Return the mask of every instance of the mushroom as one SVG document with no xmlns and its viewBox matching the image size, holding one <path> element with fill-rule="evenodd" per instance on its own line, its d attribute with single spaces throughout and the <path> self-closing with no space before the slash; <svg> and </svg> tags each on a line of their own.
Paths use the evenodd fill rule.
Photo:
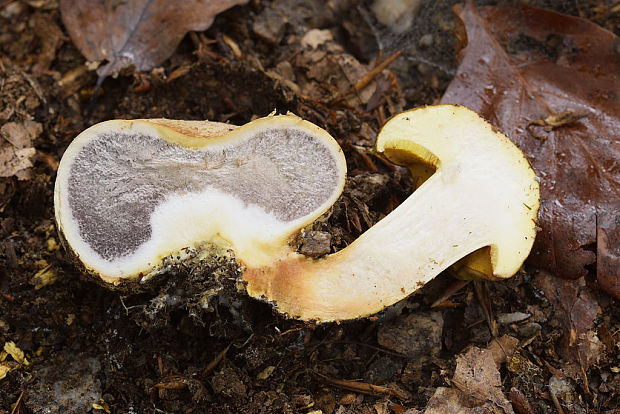
<svg viewBox="0 0 620 414">
<path fill-rule="evenodd" d="M 444 105 L 418 108 L 398 115 L 388 121 L 377 136 L 377 150 L 396 163 L 408 167 L 421 184 L 405 202 L 343 250 L 316 260 L 297 253 L 288 242 L 298 231 L 325 211 L 337 198 L 344 184 L 345 164 L 340 149 L 328 134 L 314 125 L 291 116 L 267 117 L 229 131 L 229 125 L 174 123 L 170 121 L 109 121 L 86 130 L 72 143 L 60 164 L 55 193 L 58 228 L 86 268 L 112 284 L 127 279 L 145 279 L 163 270 L 164 256 L 179 261 L 200 259 L 205 246 L 218 246 L 231 253 L 242 266 L 242 278 L 248 295 L 270 302 L 289 317 L 325 322 L 369 316 L 406 297 L 447 268 L 455 264 L 475 277 L 493 280 L 507 278 L 516 273 L 531 250 L 536 232 L 539 192 L 535 174 L 521 151 L 506 137 L 472 111 L 462 106 Z M 204 139 L 212 130 L 202 125 L 211 125 L 216 138 Z M 189 248 L 193 253 L 179 253 Z"/>
</svg>

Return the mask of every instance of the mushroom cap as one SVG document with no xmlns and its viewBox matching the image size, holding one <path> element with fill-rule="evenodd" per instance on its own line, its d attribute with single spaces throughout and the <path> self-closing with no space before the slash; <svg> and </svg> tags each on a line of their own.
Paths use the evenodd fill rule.
<svg viewBox="0 0 620 414">
<path fill-rule="evenodd" d="M 265 265 L 286 248 L 289 237 L 326 211 L 341 193 L 347 167 L 341 149 L 328 133 L 316 126 L 295 116 L 284 115 L 262 118 L 240 127 L 211 122 L 158 120 L 109 121 L 98 124 L 82 132 L 67 149 L 59 166 L 55 189 L 55 212 L 58 228 L 66 244 L 87 270 L 107 282 L 117 284 L 124 280 L 143 280 L 169 269 L 171 262 L 181 262 L 207 253 L 209 244 L 232 252 L 240 262 L 255 265 Z"/>
<path fill-rule="evenodd" d="M 462 209 L 471 211 L 470 216 L 463 215 L 463 220 L 477 220 L 476 225 L 487 236 L 479 248 L 490 247 L 491 274 L 487 274 L 489 278 L 506 278 L 515 274 L 529 255 L 536 235 L 538 210 L 540 203 L 540 192 L 536 174 L 522 151 L 504 135 L 474 111 L 460 105 L 438 105 L 418 108 L 399 114 L 388 121 L 378 135 L 376 146 L 378 151 L 383 152 L 392 162 L 409 167 L 414 175 L 422 165 L 439 171 L 443 182 L 459 188 L 462 198 L 444 201 L 460 204 Z M 445 228 L 442 232 L 458 231 L 458 228 Z M 481 216 L 474 213 L 477 209 L 485 211 Z"/>
</svg>

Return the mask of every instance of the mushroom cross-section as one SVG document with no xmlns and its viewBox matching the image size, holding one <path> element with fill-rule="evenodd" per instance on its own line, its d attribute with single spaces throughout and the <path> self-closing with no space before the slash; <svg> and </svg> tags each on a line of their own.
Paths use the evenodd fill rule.
<svg viewBox="0 0 620 414">
<path fill-rule="evenodd" d="M 522 152 L 506 137 L 472 111 L 462 106 L 444 105 L 410 110 L 389 120 L 377 136 L 377 149 L 394 162 L 408 167 L 421 184 L 405 202 L 342 251 L 315 260 L 297 253 L 289 243 L 293 235 L 328 209 L 344 188 L 345 162 L 340 148 L 325 131 L 294 116 L 266 117 L 237 128 L 225 124 L 163 120 L 109 121 L 90 128 L 77 137 L 64 155 L 59 168 L 55 191 L 56 221 L 66 244 L 90 272 L 105 281 L 117 284 L 124 280 L 147 280 L 149 276 L 168 270 L 170 261 L 189 263 L 213 245 L 232 252 L 242 268 L 241 278 L 249 295 L 272 303 L 282 313 L 305 320 L 328 321 L 351 319 L 373 314 L 411 294 L 442 271 L 456 263 L 480 278 L 495 279 L 510 277 L 519 269 L 534 243 L 540 190 L 534 173 Z"/>
<path fill-rule="evenodd" d="M 269 116 L 252 122 L 242 127 L 210 122 L 158 120 L 110 121 L 93 126 L 79 135 L 68 148 L 59 166 L 55 190 L 56 221 L 61 235 L 85 268 L 107 282 L 117 284 L 124 280 L 144 280 L 166 269 L 164 258 L 183 261 L 187 249 L 199 250 L 207 242 L 233 251 L 237 259 L 248 265 L 263 266 L 282 254 L 290 236 L 328 209 L 343 189 L 346 166 L 342 151 L 330 135 L 314 125 L 295 116 Z"/>
</svg>

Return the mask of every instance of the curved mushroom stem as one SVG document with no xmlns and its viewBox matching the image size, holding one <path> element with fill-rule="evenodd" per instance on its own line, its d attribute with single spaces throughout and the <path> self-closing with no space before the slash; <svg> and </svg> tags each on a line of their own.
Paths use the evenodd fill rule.
<svg viewBox="0 0 620 414">
<path fill-rule="evenodd" d="M 311 260 L 292 252 L 274 262 L 273 266 L 247 267 L 243 277 L 251 296 L 269 300 L 283 313 L 305 320 L 328 321 L 351 319 L 373 314 L 409 295 L 455 262 L 485 246 L 490 246 L 492 273 L 488 278 L 505 278 L 515 274 L 529 253 L 535 237 L 535 224 L 539 202 L 539 190 L 535 175 L 524 156 L 516 146 L 475 113 L 464 107 L 445 105 L 416 109 L 396 116 L 383 127 L 377 139 L 377 148 L 394 161 L 410 166 L 413 172 L 426 163 L 437 169 L 406 201 L 344 250 L 320 260 Z"/>
</svg>

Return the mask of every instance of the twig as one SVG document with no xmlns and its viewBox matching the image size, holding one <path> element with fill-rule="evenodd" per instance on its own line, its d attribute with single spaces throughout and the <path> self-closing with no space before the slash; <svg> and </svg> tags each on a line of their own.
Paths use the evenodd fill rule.
<svg viewBox="0 0 620 414">
<path fill-rule="evenodd" d="M 233 345 L 236 349 L 240 349 L 244 347 L 251 341 L 254 336 L 254 333 L 252 333 L 245 342 L 239 345 Z"/>
<path fill-rule="evenodd" d="M 371 70 L 362 77 L 354 86 L 349 92 L 345 93 L 345 96 L 349 94 L 356 93 L 360 91 L 364 88 L 379 74 L 393 63 L 402 53 L 402 51 L 397 51 L 397 52 L 388 57 L 381 61 Z"/>
<path fill-rule="evenodd" d="M 182 376 L 178 375 L 174 375 L 165 378 L 159 383 L 156 384 L 152 387 L 157 389 L 176 390 L 180 390 L 184 389 L 188 387 L 190 381 L 197 381 L 195 380 L 189 380 Z"/>
<path fill-rule="evenodd" d="M 550 390 L 550 392 L 549 393 L 558 413 L 559 414 L 564 414 L 564 412 L 556 395 Z"/>
<path fill-rule="evenodd" d="M 356 381 L 335 379 L 335 378 L 328 377 L 315 371 L 313 371 L 320 379 L 329 384 L 351 391 L 374 396 L 393 396 L 404 400 L 408 399 L 408 395 L 401 390 L 398 390 L 393 388 L 375 385 Z"/>
<path fill-rule="evenodd" d="M 337 102 L 341 100 L 350 95 L 357 93 L 363 89 L 371 83 L 375 78 L 395 61 L 402 53 L 402 51 L 398 51 L 381 61 L 377 63 L 375 67 L 369 71 L 359 80 L 356 83 L 352 88 L 345 92 L 334 97 L 333 100 Z"/>
<path fill-rule="evenodd" d="M 479 281 L 474 281 L 474 290 L 485 315 L 490 330 L 493 337 L 498 337 L 498 332 L 497 325 L 492 315 L 491 305 L 487 289 L 487 283 Z"/>
<path fill-rule="evenodd" d="M 94 111 L 97 97 L 102 84 L 107 77 L 107 75 L 100 75 L 97 80 L 93 94 L 91 97 L 88 107 L 86 117 L 86 119 L 90 119 L 91 116 Z"/>
<path fill-rule="evenodd" d="M 435 300 L 431 307 L 432 308 L 438 307 L 443 305 L 448 299 L 458 292 L 467 285 L 471 281 L 458 279 L 453 282 L 439 298 Z"/>
<path fill-rule="evenodd" d="M 47 101 L 41 87 L 36 80 L 20 69 L 16 67 L 15 67 L 20 73 L 24 79 L 28 82 L 31 87 L 40 100 L 45 104 Z"/>
<path fill-rule="evenodd" d="M 223 359 L 230 348 L 232 344 L 232 341 L 228 346 L 215 357 L 205 368 L 202 373 L 203 376 L 205 376 L 215 369 L 215 368 L 221 361 Z"/>
<path fill-rule="evenodd" d="M 11 295 L 2 291 L 0 291 L 0 295 L 3 297 L 8 301 L 12 303 L 15 301 L 15 298 Z"/>
<path fill-rule="evenodd" d="M 619 1 L 614 4 L 611 5 L 597 14 L 592 17 L 591 20 L 595 21 L 599 20 L 603 18 L 607 18 L 610 14 L 614 14 L 620 12 L 620 1 Z"/>
<path fill-rule="evenodd" d="M 349 344 L 353 344 L 359 346 L 366 347 L 383 353 L 387 355 L 390 355 L 395 357 L 404 358 L 408 358 L 407 355 L 385 349 L 381 347 L 376 346 L 362 342 L 350 341 L 335 341 L 330 343 L 334 344 L 336 343 Z M 327 344 L 328 342 L 324 343 Z"/>
<path fill-rule="evenodd" d="M 545 132 L 550 132 L 562 126 L 569 125 L 587 116 L 586 114 L 577 113 L 574 109 L 570 109 L 559 113 L 552 113 L 548 116 L 537 120 L 529 121 L 526 128 L 531 135 L 535 138 L 542 141 L 546 140 L 548 138 L 534 131 L 533 127 L 542 127 Z"/>
<path fill-rule="evenodd" d="M 588 380 L 584 362 L 582 358 L 581 347 L 577 345 L 577 354 L 579 361 L 580 370 L 582 375 L 583 380 L 583 384 L 585 391 L 588 396 L 592 396 L 589 387 L 589 382 Z"/>
<path fill-rule="evenodd" d="M 18 414 L 20 411 L 21 402 L 24 394 L 24 391 L 22 391 L 15 404 L 14 408 L 12 409 L 11 414 Z"/>
</svg>

